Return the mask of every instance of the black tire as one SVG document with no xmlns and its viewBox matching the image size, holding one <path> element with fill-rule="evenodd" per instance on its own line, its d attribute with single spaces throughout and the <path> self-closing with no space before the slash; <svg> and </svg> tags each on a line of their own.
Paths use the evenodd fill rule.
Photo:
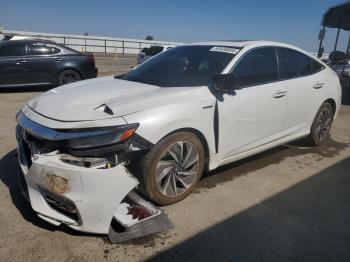
<svg viewBox="0 0 350 262">
<path fill-rule="evenodd" d="M 310 145 L 314 146 L 318 146 L 324 144 L 327 139 L 328 139 L 334 116 L 333 108 L 330 103 L 326 102 L 324 102 L 321 106 L 316 115 L 313 121 L 310 132 L 309 136 L 307 137 L 307 141 Z M 323 130 L 322 132 L 320 131 Z"/>
<path fill-rule="evenodd" d="M 203 146 L 199 138 L 191 132 L 179 132 L 167 136 L 154 146 L 142 159 L 140 165 L 140 181 L 139 190 L 149 198 L 150 200 L 159 205 L 169 205 L 180 201 L 187 197 L 193 190 L 196 184 L 200 179 L 204 169 L 205 158 L 205 154 Z M 190 168 L 193 170 L 187 171 L 183 169 L 176 173 L 176 166 L 178 162 L 171 159 L 172 155 L 169 150 L 173 152 L 178 151 L 173 149 L 181 149 L 182 158 L 179 162 L 178 168 L 184 168 L 185 162 L 193 162 L 196 158 L 198 161 Z M 174 164 L 164 168 L 161 172 L 157 171 L 162 168 L 160 163 L 170 162 L 174 161 Z M 165 170 L 170 168 L 172 170 L 165 173 L 167 174 L 163 179 L 159 179 Z M 180 173 L 188 173 L 186 172 L 194 173 L 191 177 L 188 175 L 184 176 Z M 162 193 L 160 188 L 162 184 L 165 189 L 165 193 Z M 166 195 L 170 190 L 174 195 L 172 196 Z M 190 180 L 187 179 L 191 179 L 191 184 L 184 185 Z M 160 182 L 156 183 L 156 177 L 157 177 Z M 189 156 L 194 159 L 189 161 Z M 182 181 L 187 178 L 186 183 Z M 167 180 L 168 184 L 162 181 Z M 168 183 L 171 179 L 171 185 Z M 163 160 L 168 158 L 170 160 Z M 182 191 L 177 195 L 178 192 Z M 180 146 L 182 142 L 182 147 Z"/>
<path fill-rule="evenodd" d="M 78 71 L 71 69 L 67 69 L 69 70 L 63 70 L 58 76 L 58 85 L 63 85 L 75 82 L 81 80 L 81 77 Z"/>
</svg>

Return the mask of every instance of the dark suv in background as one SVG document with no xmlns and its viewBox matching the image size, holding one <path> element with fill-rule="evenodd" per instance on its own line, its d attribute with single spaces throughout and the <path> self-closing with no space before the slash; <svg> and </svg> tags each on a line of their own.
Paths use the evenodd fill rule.
<svg viewBox="0 0 350 262">
<path fill-rule="evenodd" d="M 84 79 L 95 78 L 97 75 L 94 58 L 92 54 L 85 54 L 48 40 L 25 39 L 27 40 L 9 40 L 0 42 L 0 87 L 31 86 L 56 85 L 62 85 Z"/>
</svg>

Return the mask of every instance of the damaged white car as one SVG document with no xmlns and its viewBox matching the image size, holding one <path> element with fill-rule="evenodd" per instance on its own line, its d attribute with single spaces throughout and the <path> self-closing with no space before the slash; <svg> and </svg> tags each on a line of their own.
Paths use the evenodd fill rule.
<svg viewBox="0 0 350 262">
<path fill-rule="evenodd" d="M 57 225 L 63 223 L 76 230 L 110 235 L 114 242 L 155 232 L 170 227 L 171 223 L 158 207 L 152 204 L 167 205 L 180 201 L 190 194 L 204 171 L 235 161 L 281 144 L 307 136 L 313 144 L 318 145 L 325 141 L 340 105 L 341 91 L 338 77 L 330 68 L 301 49 L 281 43 L 258 41 L 239 42 L 221 41 L 178 46 L 158 55 L 123 76 L 101 78 L 74 83 L 51 90 L 29 101 L 17 115 L 18 156 L 22 188 L 32 207 L 42 219 Z"/>
</svg>

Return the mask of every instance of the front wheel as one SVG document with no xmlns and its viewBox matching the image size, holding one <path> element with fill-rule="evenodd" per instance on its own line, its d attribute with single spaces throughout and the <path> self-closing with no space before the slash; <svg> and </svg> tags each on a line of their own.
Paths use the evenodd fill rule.
<svg viewBox="0 0 350 262">
<path fill-rule="evenodd" d="M 314 119 L 310 132 L 308 139 L 311 144 L 316 146 L 321 145 L 327 140 L 332 125 L 334 113 L 331 104 L 327 102 L 326 102 L 321 105 L 321 106 Z"/>
<path fill-rule="evenodd" d="M 162 140 L 144 156 L 141 165 L 140 190 L 154 202 L 160 205 L 169 205 L 180 201 L 187 197 L 191 192 L 200 178 L 203 172 L 205 160 L 205 153 L 201 142 L 197 136 L 189 132 L 179 132 L 168 136 Z"/>
</svg>

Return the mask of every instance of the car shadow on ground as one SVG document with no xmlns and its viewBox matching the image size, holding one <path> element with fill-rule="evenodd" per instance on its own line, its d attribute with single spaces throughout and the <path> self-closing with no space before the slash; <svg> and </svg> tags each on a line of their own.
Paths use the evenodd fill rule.
<svg viewBox="0 0 350 262">
<path fill-rule="evenodd" d="M 305 139 L 295 141 L 263 152 L 220 167 L 208 173 L 204 173 L 200 182 L 194 192 L 199 192 L 203 189 L 209 189 L 221 184 L 265 167 L 272 164 L 278 164 L 285 159 L 289 157 L 299 156 L 303 158 L 295 161 L 292 166 L 289 167 L 291 171 L 297 172 L 309 166 L 309 161 L 314 161 L 319 162 L 326 158 L 331 158 L 339 154 L 343 150 L 350 146 L 350 141 L 346 142 L 339 142 L 329 138 L 324 145 L 316 147 L 311 147 Z"/>
<path fill-rule="evenodd" d="M 208 173 L 204 174 L 194 193 L 201 191 L 203 189 L 212 188 L 217 185 L 236 178 L 240 176 L 259 169 L 271 164 L 278 164 L 285 158 L 309 153 L 313 153 L 314 160 L 319 161 L 326 157 L 332 157 L 336 155 L 341 151 L 350 146 L 350 143 L 341 143 L 330 139 L 324 146 L 316 147 L 310 147 L 302 140 L 272 149 L 248 158 L 226 165 Z M 0 179 L 9 189 L 12 201 L 21 214 L 24 219 L 34 225 L 51 231 L 59 230 L 67 233 L 71 235 L 88 236 L 92 236 L 94 235 L 75 231 L 65 226 L 56 227 L 39 218 L 30 206 L 30 204 L 23 196 L 19 187 L 17 169 L 17 161 L 15 151 L 14 149 L 0 159 Z"/>
<path fill-rule="evenodd" d="M 254 206 L 235 215 L 213 226 L 185 241 L 163 252 L 154 255 L 149 261 L 350 261 L 350 173 L 350 156 L 344 160 L 337 163 L 301 182 L 259 203 Z"/>
<path fill-rule="evenodd" d="M 0 94 L 3 93 L 15 93 L 38 92 L 42 92 L 47 91 L 53 88 L 55 88 L 55 86 L 40 86 L 38 87 L 18 87 L 4 88 L 0 88 Z"/>
</svg>

